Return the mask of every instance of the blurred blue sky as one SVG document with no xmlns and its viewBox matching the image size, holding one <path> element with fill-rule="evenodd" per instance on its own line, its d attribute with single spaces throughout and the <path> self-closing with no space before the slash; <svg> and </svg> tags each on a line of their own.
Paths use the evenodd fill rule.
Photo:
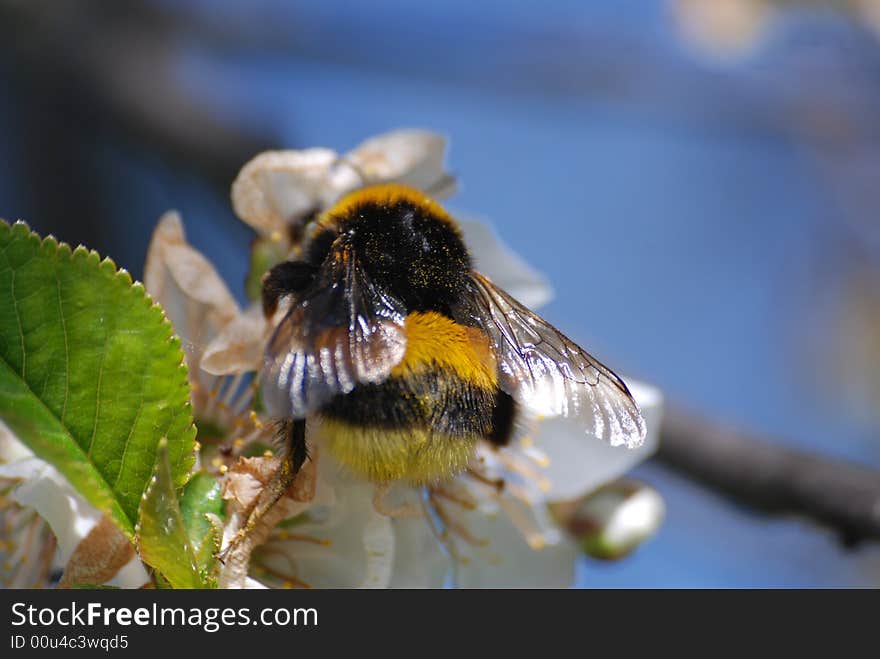
<svg viewBox="0 0 880 659">
<path fill-rule="evenodd" d="M 453 210 L 490 219 L 508 243 L 550 277 L 558 294 L 543 314 L 616 369 L 660 385 L 670 400 L 789 444 L 880 467 L 880 440 L 874 423 L 837 398 L 825 365 L 837 349 L 828 314 L 848 253 L 840 251 L 860 217 L 846 201 L 862 170 L 880 165 L 880 39 L 852 21 L 827 12 L 789 15 L 755 52 L 725 63 L 684 46 L 665 2 L 369 2 L 191 1 L 154 3 L 202 28 L 174 39 L 170 75 L 178 87 L 224 121 L 257 132 L 277 147 L 328 146 L 346 150 L 372 134 L 403 126 L 425 127 L 450 137 L 450 167 L 460 178 L 461 190 L 448 204 Z M 797 520 L 769 519 L 743 509 L 651 463 L 637 471 L 666 497 L 670 516 L 659 536 L 626 561 L 611 565 L 583 562 L 578 579 L 582 586 L 843 586 L 880 584 L 880 552 L 875 546 L 844 552 L 830 534 Z M 119 263 L 139 274 L 151 226 L 165 208 L 181 209 L 192 242 L 210 256 L 241 295 L 249 231 L 232 218 L 228 200 L 193 172 L 99 130 L 76 159 L 95 187 L 104 222 L 100 239 Z M 28 199 L 16 164 L 30 143 L 9 60 L 0 69 L 0 216 L 26 219 L 39 231 L 45 220 Z M 63 239 L 79 241 L 74 207 Z M 828 135 L 844 140 L 842 148 L 829 147 Z"/>
</svg>

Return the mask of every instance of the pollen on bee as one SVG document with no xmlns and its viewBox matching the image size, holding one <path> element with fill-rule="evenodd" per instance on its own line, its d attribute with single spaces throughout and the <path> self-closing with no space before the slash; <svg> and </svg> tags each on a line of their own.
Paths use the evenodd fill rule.
<svg viewBox="0 0 880 659">
<path fill-rule="evenodd" d="M 228 469 L 227 465 L 223 464 L 219 466 L 219 472 L 222 474 L 226 474 L 228 470 Z"/>
<path fill-rule="evenodd" d="M 264 452 L 262 457 L 269 458 L 273 457 L 273 451 L 267 449 Z"/>
</svg>

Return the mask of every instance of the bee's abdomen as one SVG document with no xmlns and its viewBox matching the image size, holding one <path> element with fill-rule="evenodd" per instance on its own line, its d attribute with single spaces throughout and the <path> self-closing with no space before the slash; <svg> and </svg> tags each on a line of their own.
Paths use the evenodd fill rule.
<svg viewBox="0 0 880 659">
<path fill-rule="evenodd" d="M 484 334 L 472 328 L 461 326 L 438 314 L 429 312 L 410 315 L 407 319 L 407 349 L 404 358 L 387 380 L 379 384 L 359 385 L 349 394 L 337 396 L 321 410 L 323 442 L 340 463 L 371 480 L 382 482 L 403 479 L 420 484 L 441 481 L 467 468 L 477 441 L 493 435 L 494 413 L 498 396 L 496 366 Z"/>
</svg>

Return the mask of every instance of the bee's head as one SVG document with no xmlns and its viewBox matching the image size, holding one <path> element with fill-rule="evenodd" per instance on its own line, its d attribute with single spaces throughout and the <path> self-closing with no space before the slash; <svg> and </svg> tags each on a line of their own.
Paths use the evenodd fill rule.
<svg viewBox="0 0 880 659">
<path fill-rule="evenodd" d="M 362 189 L 349 194 L 319 218 L 307 248 L 307 258 L 316 265 L 322 262 L 335 250 L 350 248 L 376 285 L 387 289 L 406 304 L 410 311 L 434 310 L 446 312 L 459 295 L 472 264 L 457 224 L 439 204 L 419 191 L 398 184 L 387 184 Z"/>
</svg>

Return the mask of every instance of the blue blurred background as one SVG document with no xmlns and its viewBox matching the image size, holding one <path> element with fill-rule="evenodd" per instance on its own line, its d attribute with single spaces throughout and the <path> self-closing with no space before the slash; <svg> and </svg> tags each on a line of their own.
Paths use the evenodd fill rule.
<svg viewBox="0 0 880 659">
<path fill-rule="evenodd" d="M 551 278 L 558 296 L 542 313 L 620 370 L 661 386 L 669 401 L 797 447 L 880 468 L 880 8 L 876 1 L 824 3 L 761 0 L 463 1 L 430 2 L 317 0 L 53 2 L 0 0 L 0 217 L 27 220 L 35 230 L 98 249 L 138 276 L 155 219 L 169 207 L 181 210 L 192 242 L 213 259 L 241 297 L 251 231 L 232 215 L 227 189 L 239 166 L 261 149 L 329 146 L 344 152 L 375 133 L 399 127 L 424 127 L 451 139 L 450 165 L 462 185 L 449 207 L 489 219 L 510 245 Z M 584 587 L 880 586 L 880 549 L 872 544 L 845 550 L 832 533 L 799 519 L 770 518 L 748 510 L 652 461 L 635 474 L 659 488 L 668 503 L 668 520 L 659 535 L 626 560 L 611 564 L 582 561 L 577 582 Z"/>
</svg>

